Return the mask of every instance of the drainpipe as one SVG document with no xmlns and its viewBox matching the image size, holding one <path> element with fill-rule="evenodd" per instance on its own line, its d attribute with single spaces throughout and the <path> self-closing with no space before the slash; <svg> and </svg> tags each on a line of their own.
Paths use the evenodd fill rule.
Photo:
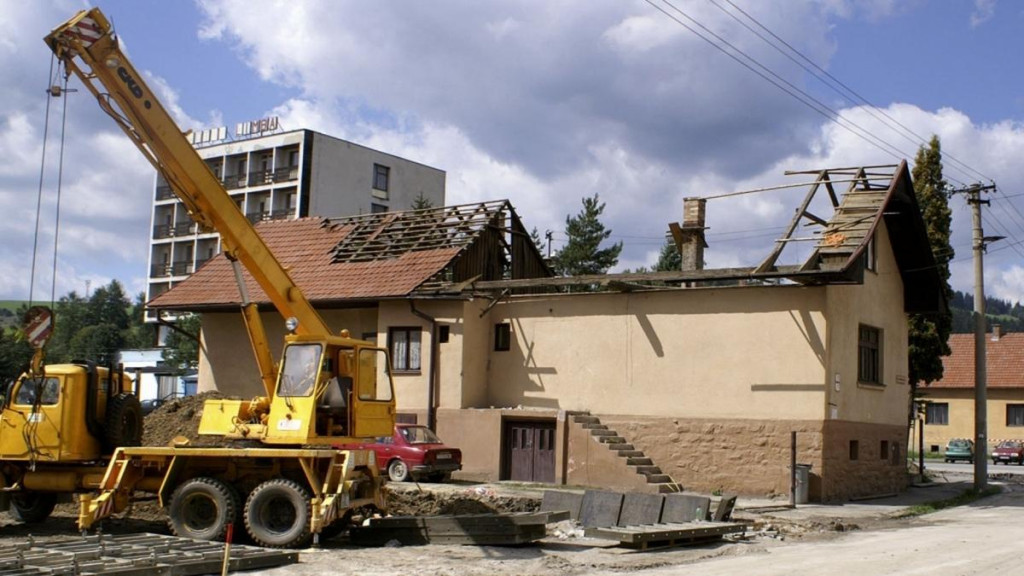
<svg viewBox="0 0 1024 576">
<path fill-rule="evenodd" d="M 430 323 L 430 333 L 431 351 L 429 360 L 427 421 L 427 425 L 432 431 L 436 432 L 436 372 L 438 352 L 437 323 L 435 318 L 417 309 L 413 300 L 409 301 L 411 312 Z"/>
</svg>

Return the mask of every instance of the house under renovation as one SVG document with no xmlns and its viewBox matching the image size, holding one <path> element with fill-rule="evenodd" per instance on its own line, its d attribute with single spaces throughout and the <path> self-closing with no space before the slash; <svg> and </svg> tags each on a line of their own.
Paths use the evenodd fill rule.
<svg viewBox="0 0 1024 576">
<path fill-rule="evenodd" d="M 794 172 L 808 190 L 790 223 L 759 264 L 746 268 L 704 270 L 706 199 L 686 199 L 682 222 L 667 225 L 683 255 L 682 271 L 566 278 L 553 277 L 512 206 L 504 201 L 344 218 L 263 222 L 257 229 L 331 327 L 386 344 L 390 348 L 400 419 L 433 425 L 444 440 L 464 451 L 462 478 L 485 480 L 509 479 L 654 491 L 719 489 L 747 494 L 788 493 L 791 434 L 796 431 L 798 462 L 811 465 L 810 499 L 835 500 L 902 490 L 906 485 L 905 454 L 909 402 L 907 313 L 936 311 L 942 306 L 940 284 L 906 164 Z M 229 262 L 219 255 L 181 284 L 149 303 L 152 308 L 201 313 L 203 343 L 199 388 L 249 398 L 262 390 L 238 310 L 239 294 Z M 270 339 L 284 335 L 283 323 L 268 305 L 265 318 Z M 247 277 L 250 299 L 270 304 L 260 289 Z M 803 247 L 796 262 L 789 263 L 793 246 Z"/>
</svg>

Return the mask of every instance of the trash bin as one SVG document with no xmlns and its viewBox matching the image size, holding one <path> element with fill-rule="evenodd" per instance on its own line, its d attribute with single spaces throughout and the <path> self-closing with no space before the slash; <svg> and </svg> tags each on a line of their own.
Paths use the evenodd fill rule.
<svg viewBox="0 0 1024 576">
<path fill-rule="evenodd" d="M 809 497 L 809 476 L 812 465 L 808 464 L 797 464 L 795 476 L 796 481 L 795 500 L 795 504 L 804 504 L 808 503 Z"/>
</svg>

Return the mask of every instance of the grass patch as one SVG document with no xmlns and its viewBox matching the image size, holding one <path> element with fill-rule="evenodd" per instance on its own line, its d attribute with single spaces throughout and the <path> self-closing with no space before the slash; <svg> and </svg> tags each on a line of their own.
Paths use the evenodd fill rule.
<svg viewBox="0 0 1024 576">
<path fill-rule="evenodd" d="M 967 490 L 956 496 L 947 499 L 929 502 L 909 507 L 905 510 L 897 515 L 898 518 L 905 518 L 926 515 L 947 508 L 966 505 L 981 499 L 997 494 L 1001 492 L 1001 488 L 994 486 L 990 486 L 981 491 L 978 491 L 972 488 Z"/>
</svg>

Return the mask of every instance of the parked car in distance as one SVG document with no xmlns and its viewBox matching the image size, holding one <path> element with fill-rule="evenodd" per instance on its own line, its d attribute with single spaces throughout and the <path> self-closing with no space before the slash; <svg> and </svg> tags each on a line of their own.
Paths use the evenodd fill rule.
<svg viewBox="0 0 1024 576">
<path fill-rule="evenodd" d="M 164 399 L 156 398 L 151 399 L 147 399 L 140 402 L 142 414 L 147 415 L 152 412 L 158 408 L 164 403 Z"/>
<path fill-rule="evenodd" d="M 992 460 L 994 465 L 1000 462 L 1007 464 L 1014 462 L 1020 465 L 1024 465 L 1024 443 L 1017 441 L 1001 441 L 995 448 L 992 453 Z"/>
<path fill-rule="evenodd" d="M 391 481 L 424 480 L 442 482 L 450 479 L 452 471 L 461 470 L 461 450 L 447 446 L 439 439 L 435 433 L 425 426 L 405 424 L 396 424 L 392 435 L 377 438 L 370 442 L 335 445 L 335 449 L 369 449 L 375 453 L 378 468 L 386 472 Z"/>
<path fill-rule="evenodd" d="M 954 462 L 958 460 L 965 460 L 972 464 L 974 460 L 974 445 L 972 440 L 966 439 L 951 439 L 947 444 L 944 455 L 945 462 Z"/>
</svg>

